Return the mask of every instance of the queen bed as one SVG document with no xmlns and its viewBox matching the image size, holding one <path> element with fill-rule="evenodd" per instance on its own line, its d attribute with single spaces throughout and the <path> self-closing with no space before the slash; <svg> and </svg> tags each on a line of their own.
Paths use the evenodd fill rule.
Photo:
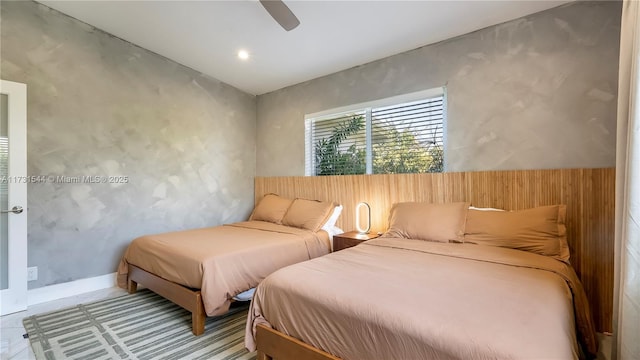
<svg viewBox="0 0 640 360">
<path fill-rule="evenodd" d="M 338 207 L 332 203 L 300 199 L 291 200 L 269 193 L 256 207 L 249 221 L 206 228 L 143 236 L 134 240 L 128 247 L 118 267 L 118 285 L 131 293 L 135 292 L 139 283 L 192 312 L 192 330 L 195 335 L 203 334 L 206 316 L 225 314 L 235 296 L 254 287 L 274 270 L 330 253 L 330 234 L 339 214 Z"/>
<path fill-rule="evenodd" d="M 573 359 L 590 357 L 597 352 L 597 342 L 584 290 L 568 261 L 564 220 L 565 206 L 551 206 L 516 212 L 468 210 L 468 203 L 438 204 L 395 204 L 391 212 L 389 231 L 382 237 L 345 250 L 279 270 L 265 279 L 256 290 L 248 315 L 245 344 L 249 350 L 258 349 L 258 359 L 419 359 Z"/>
</svg>

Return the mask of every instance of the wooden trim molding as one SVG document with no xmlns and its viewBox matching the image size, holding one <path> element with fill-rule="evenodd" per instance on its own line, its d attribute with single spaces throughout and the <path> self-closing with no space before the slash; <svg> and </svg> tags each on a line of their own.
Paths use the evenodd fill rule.
<svg viewBox="0 0 640 360">
<path fill-rule="evenodd" d="M 255 194 L 256 202 L 269 193 L 274 193 L 287 197 L 300 197 L 342 203 L 344 209 L 337 225 L 346 231 L 355 229 L 355 205 L 362 201 L 370 203 L 372 231 L 385 231 L 388 225 L 387 216 L 392 205 L 397 202 L 411 201 L 440 203 L 458 201 L 468 201 L 478 207 L 489 207 L 516 210 L 546 205 L 567 204 L 567 228 L 572 264 L 583 284 L 588 297 L 598 332 L 612 332 L 614 241 L 615 168 L 601 168 L 597 169 L 562 169 L 470 172 L 425 174 L 363 175 L 308 177 L 256 177 L 255 182 Z"/>
</svg>

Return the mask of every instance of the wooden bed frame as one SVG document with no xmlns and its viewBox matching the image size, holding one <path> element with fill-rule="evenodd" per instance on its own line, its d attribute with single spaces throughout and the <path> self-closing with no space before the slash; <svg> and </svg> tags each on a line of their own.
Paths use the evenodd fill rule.
<svg viewBox="0 0 640 360">
<path fill-rule="evenodd" d="M 341 359 L 332 355 L 307 344 L 297 339 L 270 328 L 263 325 L 258 325 L 256 332 L 257 354 L 256 360 L 339 360 Z"/>
<path fill-rule="evenodd" d="M 134 265 L 128 264 L 128 272 L 127 289 L 130 294 L 137 292 L 137 284 L 141 283 L 147 288 L 189 311 L 192 313 L 192 331 L 195 336 L 204 334 L 206 315 L 200 289 L 191 289 L 173 282 L 164 279 L 156 275 L 146 271 Z"/>
</svg>

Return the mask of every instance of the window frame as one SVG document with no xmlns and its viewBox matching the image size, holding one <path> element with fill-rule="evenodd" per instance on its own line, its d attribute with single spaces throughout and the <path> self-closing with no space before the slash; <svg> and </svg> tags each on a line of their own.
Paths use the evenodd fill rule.
<svg viewBox="0 0 640 360">
<path fill-rule="evenodd" d="M 305 122 L 305 176 L 315 176 L 313 163 L 314 153 L 312 130 L 312 123 L 319 121 L 328 120 L 343 116 L 359 111 L 365 111 L 365 130 L 366 164 L 365 175 L 371 175 L 373 170 L 372 141 L 372 109 L 374 108 L 398 105 L 415 101 L 424 100 L 439 96 L 443 96 L 443 134 L 442 138 L 443 144 L 443 172 L 446 172 L 448 167 L 448 158 L 446 149 L 447 141 L 447 130 L 448 116 L 447 95 L 446 86 L 443 86 L 406 94 L 394 96 L 382 99 L 360 103 L 321 111 L 316 113 L 306 114 L 304 118 Z"/>
</svg>

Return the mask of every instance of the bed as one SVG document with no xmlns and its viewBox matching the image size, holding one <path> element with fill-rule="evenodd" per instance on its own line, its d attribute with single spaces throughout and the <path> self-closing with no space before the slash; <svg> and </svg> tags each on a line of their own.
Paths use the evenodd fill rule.
<svg viewBox="0 0 640 360">
<path fill-rule="evenodd" d="M 192 313 L 192 331 L 196 336 L 204 333 L 205 317 L 225 314 L 235 296 L 254 287 L 274 270 L 330 253 L 330 229 L 339 215 L 337 204 L 301 199 L 290 200 L 269 193 L 256 207 L 249 221 L 198 229 L 143 236 L 136 239 L 129 245 L 118 267 L 118 285 L 134 294 L 139 283 L 188 310 Z"/>
<path fill-rule="evenodd" d="M 594 328 L 582 285 L 568 262 L 564 225 L 565 206 L 545 207 L 519 212 L 468 210 L 468 203 L 449 204 L 396 204 L 390 213 L 390 230 L 382 237 L 345 250 L 279 270 L 265 279 L 257 288 L 248 315 L 245 344 L 249 350 L 258 349 L 258 359 L 418 359 L 573 359 L 590 357 L 598 351 Z"/>
</svg>

